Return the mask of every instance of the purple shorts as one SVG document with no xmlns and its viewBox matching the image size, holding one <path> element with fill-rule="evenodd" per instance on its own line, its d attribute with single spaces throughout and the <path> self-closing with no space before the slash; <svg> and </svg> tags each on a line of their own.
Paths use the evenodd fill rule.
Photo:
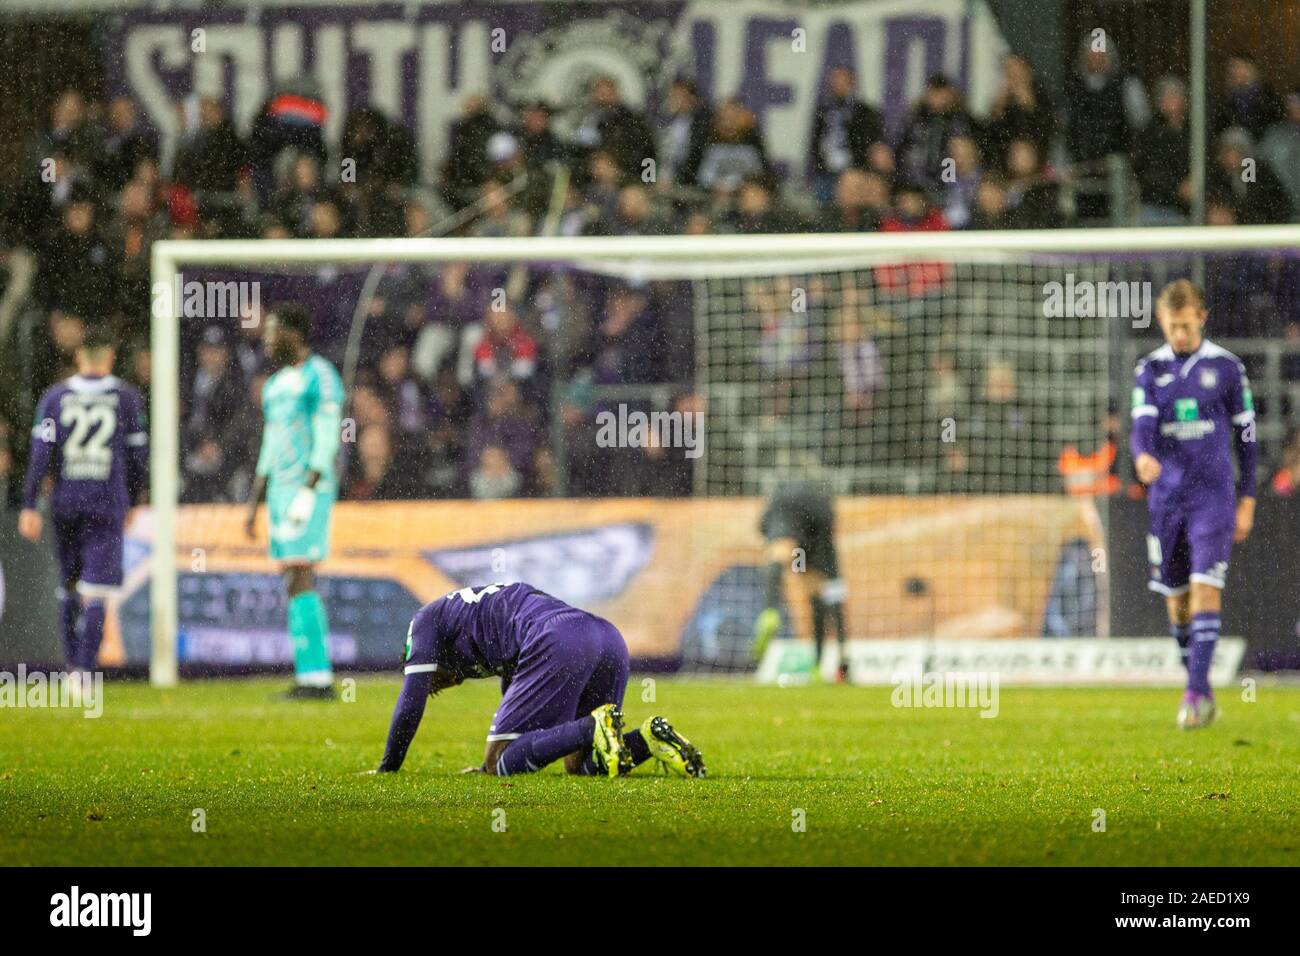
<svg viewBox="0 0 1300 956">
<path fill-rule="evenodd" d="M 508 684 L 488 732 L 487 741 L 512 740 L 529 731 L 554 727 L 590 713 L 604 703 L 621 705 L 629 674 L 628 649 L 619 631 L 608 621 L 577 609 L 552 616 L 521 648 L 517 669 Z"/>
<path fill-rule="evenodd" d="M 56 552 L 64 584 L 75 580 L 79 593 L 90 596 L 101 596 L 120 587 L 123 577 L 124 532 L 122 521 L 99 517 L 71 516 L 62 518 L 55 516 L 53 521 L 56 543 Z"/>
<path fill-rule="evenodd" d="M 1187 592 L 1189 581 L 1204 583 L 1222 589 L 1225 584 L 1235 529 L 1235 508 L 1202 508 L 1193 510 L 1167 509 L 1149 515 L 1148 556 L 1150 567 L 1149 589 L 1171 596 Z"/>
</svg>

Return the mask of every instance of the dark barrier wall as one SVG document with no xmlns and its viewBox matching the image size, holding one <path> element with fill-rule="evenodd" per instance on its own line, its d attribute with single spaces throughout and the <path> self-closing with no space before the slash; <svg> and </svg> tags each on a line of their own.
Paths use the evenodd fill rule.
<svg viewBox="0 0 1300 956">
<path fill-rule="evenodd" d="M 10 666 L 19 662 L 37 665 L 58 665 L 64 660 L 59 638 L 55 593 L 58 575 L 51 545 L 36 546 L 17 536 L 17 511 L 0 511 L 0 666 Z"/>
<path fill-rule="evenodd" d="M 1248 649 L 1242 666 L 1270 669 L 1300 668 L 1300 637 L 1296 636 L 1300 617 L 1300 575 L 1297 564 L 1297 532 L 1300 528 L 1300 500 L 1267 497 L 1259 499 L 1254 530 L 1247 542 L 1234 548 L 1224 600 L 1223 633 L 1246 637 Z M 1146 503 L 1114 498 L 1109 505 L 1109 525 L 1112 616 L 1112 634 L 1130 636 L 1166 634 L 1168 630 L 1164 597 L 1147 589 Z"/>
</svg>

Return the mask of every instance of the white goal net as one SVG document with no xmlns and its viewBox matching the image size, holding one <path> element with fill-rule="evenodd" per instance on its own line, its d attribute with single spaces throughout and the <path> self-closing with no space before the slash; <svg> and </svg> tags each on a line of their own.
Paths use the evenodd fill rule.
<svg viewBox="0 0 1300 956">
<path fill-rule="evenodd" d="M 841 569 L 850 586 L 849 629 L 853 637 L 1036 636 L 1053 626 L 1088 636 L 1106 633 L 1105 581 L 1087 581 L 1086 593 L 1060 593 L 1063 567 L 1085 570 L 1102 537 L 1105 496 L 1122 475 L 1133 343 L 1156 343 L 1153 300 L 1166 280 L 1190 274 L 1211 284 L 1241 256 L 1261 258 L 1300 246 L 1300 231 L 1290 226 L 1252 228 L 929 234 L 563 239 L 452 239 L 160 242 L 153 249 L 154 285 L 207 274 L 298 277 L 306 283 L 354 277 L 334 298 L 338 315 L 352 316 L 358 297 L 375 292 L 365 276 L 414 266 L 434 277 L 451 267 L 500 275 L 527 331 L 552 358 L 548 386 L 528 398 L 544 405 L 545 443 L 570 482 L 584 453 L 559 407 L 580 383 L 596 395 L 584 408 L 699 409 L 704 438 L 682 488 L 660 487 L 652 469 L 633 467 L 634 484 L 580 488 L 561 480 L 537 506 L 574 523 L 576 494 L 645 498 L 692 492 L 696 510 L 685 522 L 674 571 L 641 574 L 642 600 L 670 604 L 682 582 L 707 580 L 713 610 L 692 615 L 676 654 L 688 667 L 745 669 L 755 583 L 735 568 L 758 564 L 756 523 L 763 499 L 785 481 L 813 479 L 837 496 Z M 148 608 L 151 678 L 164 685 L 177 679 L 178 593 L 201 601 L 183 521 L 177 507 L 187 481 L 177 465 L 189 451 L 181 428 L 182 360 L 194 318 L 176 313 L 177 302 L 163 301 L 152 332 L 153 566 Z M 654 372 L 601 379 L 601 368 L 574 370 L 564 330 L 609 323 L 621 293 L 647 300 L 661 325 L 633 357 Z M 385 600 L 357 584 L 356 615 Z M 614 468 L 603 459 L 584 462 L 599 477 Z M 531 556 L 531 573 L 547 574 L 547 562 Z M 500 575 L 485 557 L 482 574 Z"/>
</svg>

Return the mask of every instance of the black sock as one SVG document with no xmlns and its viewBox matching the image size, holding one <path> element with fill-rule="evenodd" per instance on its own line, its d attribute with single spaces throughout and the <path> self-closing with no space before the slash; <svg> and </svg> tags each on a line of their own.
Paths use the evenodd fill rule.
<svg viewBox="0 0 1300 956">
<path fill-rule="evenodd" d="M 845 646 L 846 638 L 843 604 L 839 603 L 826 604 L 834 628 L 840 657 L 841 668 L 847 664 L 846 650 Z"/>
<path fill-rule="evenodd" d="M 643 737 L 640 729 L 636 729 L 622 735 L 624 742 L 631 754 L 634 765 L 639 765 L 652 757 L 649 746 Z"/>
<path fill-rule="evenodd" d="M 820 667 L 823 648 L 826 623 L 826 615 L 827 605 L 818 597 L 813 597 L 811 601 L 813 634 L 815 649 L 815 664 Z"/>
</svg>

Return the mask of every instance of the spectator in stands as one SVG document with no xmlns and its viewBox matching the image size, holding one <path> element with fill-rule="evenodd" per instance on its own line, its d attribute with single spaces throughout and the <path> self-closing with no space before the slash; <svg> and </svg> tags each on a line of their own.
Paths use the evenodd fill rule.
<svg viewBox="0 0 1300 956">
<path fill-rule="evenodd" d="M 358 106 L 350 110 L 344 121 L 340 143 L 341 157 L 355 161 L 355 176 L 358 183 L 376 182 L 388 185 L 408 186 L 415 183 L 419 173 L 417 152 L 412 134 L 404 126 L 391 120 L 378 110 L 368 106 Z"/>
<path fill-rule="evenodd" d="M 1190 139 L 1187 122 L 1187 98 L 1185 84 L 1178 77 L 1166 76 L 1157 85 L 1157 117 L 1138 137 L 1134 158 L 1134 171 L 1139 183 L 1142 206 L 1142 221 L 1144 225 L 1186 225 L 1191 194 L 1190 171 Z"/>
<path fill-rule="evenodd" d="M 851 166 L 839 175 L 833 202 L 823 213 L 819 228 L 827 232 L 872 232 L 878 230 L 884 218 L 890 211 L 890 198 L 888 185 L 880 174 Z"/>
<path fill-rule="evenodd" d="M 927 415 L 934 421 L 941 421 L 948 418 L 956 418 L 969 408 L 969 392 L 966 384 L 957 371 L 956 358 L 949 352 L 937 352 L 930 360 L 930 374 L 926 385 L 924 397 Z"/>
<path fill-rule="evenodd" d="M 1029 415 L 1029 409 L 1020 402 L 1016 367 L 1008 360 L 994 359 L 987 364 L 978 401 L 970 412 L 971 460 L 971 490 L 989 493 L 1023 493 L 1049 490 L 1055 479 L 1055 464 L 1036 452 L 1033 445 L 1040 435 Z"/>
<path fill-rule="evenodd" d="M 557 137 L 552 128 L 552 109 L 545 100 L 537 99 L 524 103 L 520 109 L 520 117 L 515 135 L 523 161 L 531 169 L 537 169 L 553 162 L 566 163 L 570 158 L 570 152 L 567 146 Z"/>
<path fill-rule="evenodd" d="M 588 162 L 588 183 L 582 203 L 590 208 L 585 212 L 584 223 L 587 230 L 599 232 L 602 223 L 607 223 L 617 215 L 619 197 L 627 179 L 612 155 L 605 150 L 597 150 L 590 154 Z"/>
<path fill-rule="evenodd" d="M 234 192 L 241 169 L 248 160 L 247 149 L 230 122 L 220 101 L 212 97 L 201 97 L 194 93 L 177 105 L 179 141 L 171 175 L 172 181 L 194 193 L 206 191 Z"/>
<path fill-rule="evenodd" d="M 845 170 L 863 163 L 872 145 L 883 140 L 884 128 L 881 114 L 856 96 L 857 79 L 855 72 L 847 66 L 836 66 L 829 71 L 826 78 L 826 95 L 819 103 L 814 114 L 808 148 L 807 171 L 815 198 L 823 204 L 831 200 L 838 179 Z"/>
<path fill-rule="evenodd" d="M 113 314 L 119 299 L 117 287 L 119 263 L 113 249 L 101 233 L 97 220 L 97 211 L 89 190 L 79 187 L 74 190 L 62 212 L 60 227 L 47 243 L 36 288 L 46 307 L 64 311 L 96 321 L 103 321 Z"/>
<path fill-rule="evenodd" d="M 924 187 L 915 182 L 902 182 L 895 190 L 893 207 L 882 223 L 882 231 L 890 232 L 911 231 L 939 231 L 948 230 L 949 226 L 940 210 L 933 206 Z"/>
<path fill-rule="evenodd" d="M 35 137 L 27 149 L 26 170 L 39 170 L 44 161 L 56 155 L 64 157 L 69 164 L 88 168 L 103 151 L 101 131 L 88 120 L 85 98 L 76 89 L 66 89 L 58 95 L 50 109 L 50 123 L 47 129 Z"/>
<path fill-rule="evenodd" d="M 1012 228 L 1005 180 L 998 176 L 985 176 L 981 180 L 976 190 L 974 207 L 968 227 L 973 230 L 995 230 Z"/>
<path fill-rule="evenodd" d="M 796 214 L 775 200 L 769 183 L 761 177 L 748 177 L 742 183 L 736 193 L 734 210 L 730 223 L 735 232 L 742 234 L 771 234 L 797 232 L 805 227 Z"/>
<path fill-rule="evenodd" d="M 1300 87 L 1296 87 L 1286 97 L 1286 116 L 1269 128 L 1260 144 L 1259 152 L 1285 187 L 1290 198 L 1293 217 L 1300 217 Z"/>
<path fill-rule="evenodd" d="M 351 501 L 401 500 L 416 497 L 417 490 L 412 481 L 410 468 L 395 456 L 392 435 L 387 427 L 377 424 L 364 427 L 358 432 L 357 453 L 342 498 Z"/>
<path fill-rule="evenodd" d="M 623 187 L 619 193 L 616 211 L 611 219 L 599 225 L 600 233 L 610 235 L 641 236 L 667 234 L 670 230 L 670 222 L 654 208 L 653 200 L 649 189 L 638 182 L 633 182 Z"/>
<path fill-rule="evenodd" d="M 944 216 L 952 229 L 962 229 L 968 226 L 974 209 L 976 193 L 982 177 L 981 160 L 975 139 L 968 136 L 955 136 L 949 140 L 951 167 L 941 174 L 941 189 Z"/>
<path fill-rule="evenodd" d="M 144 181 L 133 178 L 122 187 L 118 196 L 117 213 L 105 232 L 111 258 L 119 263 L 118 300 L 114 309 L 141 324 L 148 315 L 151 298 L 151 269 L 150 252 L 153 242 L 167 236 L 167 224 L 158 207 L 154 193 Z"/>
<path fill-rule="evenodd" d="M 407 321 L 408 328 L 415 327 L 413 333 L 412 366 L 423 379 L 432 380 L 440 368 L 454 360 L 458 340 L 464 330 L 476 326 L 477 319 L 483 315 L 492 291 L 478 284 L 482 273 L 473 273 L 469 263 L 461 261 L 442 264 L 432 282 L 425 284 L 423 316 L 417 322 Z M 413 321 L 416 317 L 410 310 L 419 306 L 412 301 L 406 308 Z"/>
<path fill-rule="evenodd" d="M 840 369 L 844 385 L 844 401 L 847 414 L 855 422 L 864 423 L 870 420 L 879 394 L 887 388 L 884 365 L 878 348 L 853 308 L 842 310 L 839 326 L 839 351 Z"/>
<path fill-rule="evenodd" d="M 658 181 L 664 185 L 694 186 L 705 144 L 709 137 L 713 119 L 712 111 L 701 98 L 694 82 L 688 78 L 677 77 L 669 88 L 667 96 L 667 111 L 660 125 L 658 153 L 660 157 Z"/>
<path fill-rule="evenodd" d="M 594 355 L 593 370 L 597 384 L 624 384 L 660 381 L 663 357 L 661 325 L 647 289 L 618 284 L 608 292 L 604 317 L 599 322 L 592 351 Z"/>
<path fill-rule="evenodd" d="M 1270 126 L 1282 119 L 1284 111 L 1280 97 L 1262 80 L 1256 60 L 1247 54 L 1230 57 L 1225 66 L 1224 89 L 1211 126 L 1211 133 L 1218 134 L 1235 127 L 1244 129 L 1254 141 L 1261 139 Z"/>
<path fill-rule="evenodd" d="M 1044 164 L 1033 142 L 1026 139 L 1013 140 L 1008 149 L 1008 166 L 1007 197 L 1012 227 L 1020 229 L 1042 229 L 1059 227 L 1063 223 L 1059 207 L 1059 190 L 1053 174 Z"/>
<path fill-rule="evenodd" d="M 538 371 L 539 353 L 536 341 L 523 327 L 513 305 L 506 304 L 497 309 L 493 303 L 484 311 L 480 335 L 473 345 L 471 356 L 475 391 L 481 393 L 487 384 L 500 375 L 506 376 L 528 389 Z"/>
<path fill-rule="evenodd" d="M 639 179 L 647 168 L 647 161 L 653 164 L 656 159 L 655 135 L 645 117 L 622 100 L 617 81 L 610 75 L 601 75 L 592 79 L 589 88 L 589 106 L 575 133 L 575 141 L 583 148 L 589 151 L 601 150 L 609 154 L 624 176 Z"/>
<path fill-rule="evenodd" d="M 1277 497 L 1293 497 L 1300 488 L 1300 429 L 1292 428 L 1289 433 L 1282 451 L 1279 466 L 1270 480 L 1270 488 Z"/>
<path fill-rule="evenodd" d="M 470 496 L 477 500 L 490 500 L 511 498 L 519 495 L 523 489 L 523 478 L 511 463 L 508 453 L 498 446 L 490 446 L 483 449 L 469 480 Z"/>
<path fill-rule="evenodd" d="M 699 186 L 724 196 L 736 191 L 746 178 L 769 174 L 770 170 L 762 136 L 753 113 L 734 98 L 729 98 L 718 105 L 713 120 L 713 124 L 703 149 L 696 181 Z"/>
<path fill-rule="evenodd" d="M 523 407 L 519 386 L 508 377 L 499 376 L 487 385 L 486 398 L 480 412 L 470 420 L 468 430 L 468 450 L 467 459 L 471 467 L 481 461 L 483 453 L 488 447 L 499 447 L 507 453 L 513 469 L 527 480 L 530 474 L 536 450 L 542 442 L 536 421 Z"/>
<path fill-rule="evenodd" d="M 1292 213 L 1289 195 L 1269 164 L 1258 161 L 1250 134 L 1242 128 L 1230 128 L 1221 134 L 1216 145 L 1215 162 L 1207 172 L 1206 195 L 1233 208 L 1236 222 L 1249 225 L 1290 222 Z"/>
<path fill-rule="evenodd" d="M 244 400 L 247 390 L 240 367 L 233 361 L 229 334 L 223 326 L 212 325 L 205 329 L 197 349 L 197 367 L 185 406 L 184 429 L 191 434 L 217 435 L 241 427 L 240 416 L 244 407 Z"/>
<path fill-rule="evenodd" d="M 328 198 L 330 193 L 321 180 L 321 171 L 319 161 L 312 154 L 286 151 L 277 163 L 276 188 L 269 206 L 271 213 L 297 236 L 302 237 L 310 233 L 313 207 L 317 201 Z"/>
<path fill-rule="evenodd" d="M 808 308 L 795 308 L 795 284 L 791 276 L 782 275 L 767 279 L 756 279 L 746 283 L 743 292 L 745 309 L 758 320 L 757 359 L 761 380 L 765 383 L 764 414 L 779 416 L 787 415 L 793 397 L 800 392 L 799 382 L 806 377 L 814 357 L 813 318 Z"/>
<path fill-rule="evenodd" d="M 240 461 L 241 443 L 238 437 L 243 428 L 246 389 L 236 365 L 232 362 L 228 334 L 222 326 L 213 325 L 205 329 L 197 351 L 197 370 L 184 408 L 183 431 L 185 453 L 183 463 L 184 501 L 236 501 L 231 484 Z"/>
<path fill-rule="evenodd" d="M 1150 109 L 1145 90 L 1139 79 L 1123 70 L 1114 37 L 1096 29 L 1085 35 L 1080 44 L 1075 71 L 1067 78 L 1065 88 L 1065 134 L 1067 154 L 1075 164 L 1094 162 L 1114 153 L 1128 153 L 1135 131 L 1144 128 L 1148 120 Z"/>
<path fill-rule="evenodd" d="M 1036 78 L 1030 65 L 1024 57 L 1010 53 L 1002 61 L 1002 84 L 992 105 L 982 136 L 983 152 L 992 157 L 1005 157 L 1010 143 L 1017 139 L 1027 139 L 1033 142 L 1041 155 L 1047 155 L 1055 133 L 1056 122 L 1052 102 L 1043 84 Z"/>
<path fill-rule="evenodd" d="M 383 400 L 393 414 L 393 424 L 397 444 L 401 447 L 410 444 L 408 440 L 422 435 L 431 423 L 432 413 L 431 399 L 426 388 L 411 372 L 409 351 L 403 344 L 392 344 L 382 354 L 377 365 L 377 387 Z"/>
<path fill-rule="evenodd" d="M 929 79 L 921 98 L 914 108 L 897 145 L 897 158 L 901 173 L 907 179 L 937 193 L 941 189 L 944 164 L 949 155 L 949 142 L 955 136 L 974 136 L 975 127 L 958 90 L 944 74 L 936 74 Z"/>
<path fill-rule="evenodd" d="M 324 137 L 326 107 L 315 80 L 308 74 L 299 74 L 279 83 L 254 120 L 250 132 L 247 157 L 252 173 L 256 195 L 262 202 L 269 196 L 274 180 L 274 172 L 283 153 L 288 151 L 311 154 L 322 167 L 329 159 Z"/>
<path fill-rule="evenodd" d="M 156 162 L 159 156 L 157 137 L 140 122 L 135 103 L 129 97 L 118 96 L 109 103 L 107 111 L 108 128 L 97 155 L 94 159 L 94 173 L 96 181 L 108 192 L 117 192 L 135 175 L 140 163 L 147 160 Z"/>
<path fill-rule="evenodd" d="M 10 497 L 12 493 L 14 469 L 13 438 L 14 429 L 6 417 L 0 416 L 0 514 L 10 509 Z"/>
<path fill-rule="evenodd" d="M 950 228 L 941 211 L 933 207 L 923 186 L 916 183 L 904 182 L 895 189 L 893 209 L 881 224 L 881 232 L 945 231 Z M 876 282 L 881 288 L 894 292 L 905 292 L 910 296 L 924 296 L 936 294 L 940 291 L 951 268 L 943 263 L 914 262 L 903 265 L 887 265 L 875 267 Z"/>
<path fill-rule="evenodd" d="M 487 142 L 501 127 L 492 113 L 490 101 L 486 96 L 477 94 L 465 98 L 460 117 L 451 124 L 447 155 L 442 167 L 443 198 L 451 206 L 458 209 L 468 205 L 472 202 L 487 176 Z"/>
<path fill-rule="evenodd" d="M 345 234 L 343 220 L 338 204 L 331 199 L 323 197 L 312 203 L 310 210 L 307 238 L 322 239 L 342 238 Z"/>
</svg>

